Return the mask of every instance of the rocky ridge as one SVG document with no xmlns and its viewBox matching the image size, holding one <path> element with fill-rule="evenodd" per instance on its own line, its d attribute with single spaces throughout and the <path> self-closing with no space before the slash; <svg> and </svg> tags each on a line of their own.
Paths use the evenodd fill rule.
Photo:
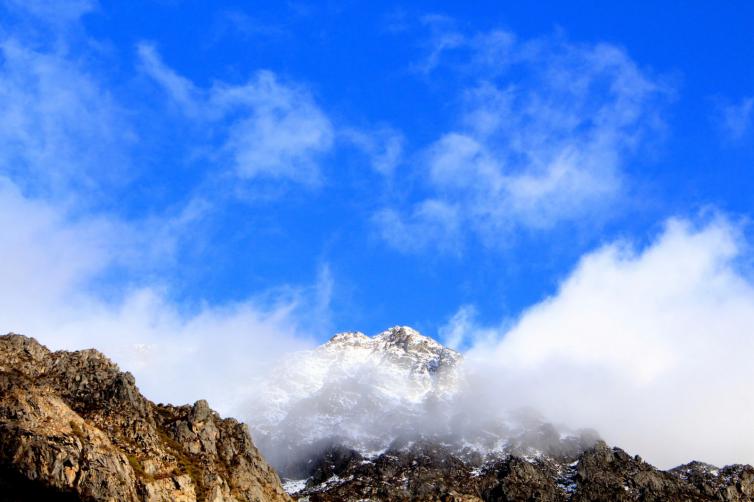
<svg viewBox="0 0 754 502">
<path fill-rule="evenodd" d="M 300 502 L 341 502 L 373 500 L 466 502 L 531 501 L 553 502 L 640 501 L 698 502 L 705 501 L 741 502 L 754 500 L 754 468 L 748 465 L 734 465 L 720 469 L 696 461 L 668 471 L 658 470 L 637 456 L 632 457 L 618 448 L 610 448 L 602 440 L 578 454 L 528 456 L 510 455 L 480 463 L 473 460 L 464 460 L 442 445 L 431 441 L 417 441 L 394 447 L 375 458 L 365 458 L 355 451 L 340 447 L 334 447 L 323 452 L 312 465 L 312 474 L 305 484 L 289 485 Z"/>
<path fill-rule="evenodd" d="M 96 350 L 51 352 L 32 338 L 10 334 L 0 338 L 0 499 L 11 501 L 43 500 L 264 502 L 289 500 L 275 472 L 259 454 L 245 425 L 231 418 L 223 419 L 202 400 L 191 406 L 175 406 L 152 403 L 141 395 L 131 374 L 120 371 L 116 365 Z"/>
</svg>

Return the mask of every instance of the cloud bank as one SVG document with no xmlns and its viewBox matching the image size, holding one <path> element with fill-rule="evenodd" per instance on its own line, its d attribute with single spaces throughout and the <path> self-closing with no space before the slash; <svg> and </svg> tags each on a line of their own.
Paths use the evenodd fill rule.
<svg viewBox="0 0 754 502">
<path fill-rule="evenodd" d="M 494 327 L 472 326 L 464 310 L 447 329 L 452 338 L 465 337 L 472 347 L 466 352 L 467 365 L 485 402 L 503 402 L 508 406 L 533 406 L 549 418 L 574 426 L 595 427 L 607 440 L 666 468 L 694 459 L 720 464 L 754 461 L 754 437 L 749 430 L 754 417 L 754 402 L 748 397 L 754 384 L 754 281 L 750 266 L 751 254 L 738 226 L 719 218 L 702 226 L 683 220 L 671 220 L 657 240 L 640 251 L 627 242 L 614 243 L 586 255 L 553 296 L 527 310 L 512 326 Z"/>
</svg>

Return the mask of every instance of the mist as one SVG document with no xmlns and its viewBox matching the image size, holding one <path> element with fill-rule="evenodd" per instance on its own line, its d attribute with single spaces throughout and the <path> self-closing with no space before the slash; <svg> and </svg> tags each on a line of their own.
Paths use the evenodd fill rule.
<svg viewBox="0 0 754 502">
<path fill-rule="evenodd" d="M 587 444 L 596 437 L 592 429 L 608 442 L 665 469 L 696 459 L 718 465 L 754 462 L 754 437 L 749 428 L 754 419 L 754 401 L 748 397 L 754 382 L 754 370 L 750 363 L 754 350 L 754 287 L 748 273 L 747 248 L 739 227 L 719 216 L 699 226 L 684 220 L 669 220 L 653 242 L 639 249 L 630 242 L 614 242 L 585 255 L 552 295 L 523 312 L 517 320 L 490 327 L 476 324 L 470 306 L 463 307 L 440 332 L 449 343 L 465 344 L 464 360 L 452 377 L 456 386 L 447 386 L 447 375 L 441 375 L 417 391 L 410 387 L 411 371 L 371 361 L 342 362 L 313 352 L 298 353 L 270 379 L 255 385 L 263 392 L 244 412 L 264 452 L 280 467 L 310 446 L 331 438 L 365 452 L 380 451 L 401 438 L 433 437 L 482 451 L 493 450 L 505 442 L 547 450 Z"/>
<path fill-rule="evenodd" d="M 3 333 L 14 332 L 34 337 L 53 350 L 95 348 L 135 375 L 140 388 L 148 398 L 158 402 L 189 403 L 205 398 L 226 415 L 240 399 L 234 383 L 247 381 L 265 373 L 275 361 L 289 352 L 313 346 L 313 325 L 327 322 L 321 306 L 327 305 L 331 283 L 328 268 L 323 268 L 314 284 L 292 285 L 237 301 L 220 304 L 201 303 L 187 307 L 175 299 L 168 282 L 159 279 L 148 267 L 158 267 L 171 259 L 168 242 L 185 231 L 176 221 L 166 220 L 157 225 L 142 221 L 126 222 L 111 218 L 69 217 L 65 207 L 25 196 L 16 185 L 0 176 L 0 227 L 13 230 L 0 234 L 0 282 L 5 285 L 0 292 L 0 324 Z M 108 288 L 102 286 L 103 279 L 124 269 L 131 279 L 127 283 Z"/>
<path fill-rule="evenodd" d="M 476 388 L 491 400 L 503 395 L 508 403 L 532 405 L 547 416 L 569 424 L 593 427 L 611 444 L 618 445 L 665 469 L 695 459 L 719 465 L 754 462 L 754 401 L 750 396 L 754 381 L 754 284 L 751 273 L 750 251 L 739 226 L 718 217 L 701 226 L 682 220 L 669 220 L 660 236 L 651 245 L 639 250 L 629 242 L 613 243 L 583 257 L 554 295 L 529 309 L 509 329 L 466 325 L 471 348 L 466 353 L 467 365 L 475 376 Z"/>
</svg>

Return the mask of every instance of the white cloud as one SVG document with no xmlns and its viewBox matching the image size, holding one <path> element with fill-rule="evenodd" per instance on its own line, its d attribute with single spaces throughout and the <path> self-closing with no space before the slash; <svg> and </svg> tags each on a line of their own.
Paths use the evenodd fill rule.
<svg viewBox="0 0 754 502">
<path fill-rule="evenodd" d="M 664 468 L 694 459 L 720 464 L 754 461 L 754 437 L 750 432 L 754 411 L 748 396 L 754 384 L 754 367 L 750 361 L 754 350 L 754 281 L 745 266 L 751 256 L 737 226 L 719 218 L 699 228 L 684 220 L 671 220 L 660 238 L 640 252 L 626 243 L 614 243 L 585 256 L 554 296 L 528 309 L 512 327 L 491 328 L 471 327 L 462 310 L 459 316 L 464 333 L 457 332 L 458 321 L 448 328 L 455 338 L 467 337 L 474 341 L 466 355 L 467 365 L 475 375 L 481 402 L 496 402 L 508 407 L 533 406 L 549 418 L 576 427 L 595 427 L 607 441 L 639 454 Z"/>
<path fill-rule="evenodd" d="M 190 117 L 211 125 L 221 131 L 223 145 L 221 149 L 237 176 L 244 179 L 264 178 L 287 180 L 314 186 L 321 181 L 320 158 L 332 148 L 334 141 L 333 125 L 325 113 L 321 110 L 308 90 L 297 84 L 281 82 L 273 72 L 261 70 L 245 84 L 235 85 L 217 82 L 208 90 L 203 90 L 165 65 L 151 46 L 142 43 L 138 49 L 145 72 L 164 88 L 177 105 Z"/>
<path fill-rule="evenodd" d="M 174 102 L 181 107 L 181 111 L 193 117 L 201 112 L 197 108 L 200 106 L 201 94 L 200 90 L 188 79 L 179 75 L 173 70 L 165 65 L 154 47 L 150 45 L 142 43 L 137 48 L 143 70 L 163 88 Z"/>
<path fill-rule="evenodd" d="M 26 12 L 44 20 L 49 23 L 57 25 L 63 25 L 70 22 L 77 21 L 80 17 L 96 8 L 97 2 L 93 0 L 67 0 L 63 2 L 55 0 L 5 0 L 5 4 L 14 9 L 21 12 Z"/>
<path fill-rule="evenodd" d="M 424 73 L 429 73 L 437 67 L 440 62 L 443 55 L 448 51 L 455 49 L 464 45 L 466 41 L 464 36 L 455 29 L 453 19 L 443 15 L 433 14 L 423 16 L 420 20 L 422 25 L 429 27 L 431 34 L 428 45 L 429 51 L 427 55 L 421 63 L 416 65 L 416 69 Z"/>
<path fill-rule="evenodd" d="M 721 106 L 719 112 L 721 125 L 723 129 L 730 138 L 735 141 L 739 140 L 745 136 L 751 128 L 754 121 L 754 98 L 743 98 L 740 102 Z"/>
<path fill-rule="evenodd" d="M 135 374 L 142 390 L 152 399 L 180 403 L 205 398 L 227 413 L 242 398 L 236 394 L 242 387 L 227 384 L 246 381 L 258 375 L 282 353 L 311 345 L 306 331 L 327 315 L 332 280 L 326 268 L 322 270 L 319 284 L 310 288 L 282 288 L 279 292 L 225 305 L 202 305 L 192 310 L 173 302 L 166 286 L 137 272 L 154 258 L 150 243 L 156 242 L 160 248 L 166 247 L 164 239 L 171 239 L 171 224 L 183 224 L 179 219 L 156 226 L 127 223 L 104 217 L 71 217 L 63 207 L 26 197 L 7 179 L 0 178 L 0 282 L 5 285 L 0 294 L 0 324 L 5 332 L 14 331 L 32 336 L 54 349 L 96 348 Z M 103 295 L 99 282 L 119 266 L 128 269 L 130 281 L 120 285 L 116 295 Z"/>
<path fill-rule="evenodd" d="M 126 147 L 133 141 L 134 136 L 113 99 L 94 77 L 64 54 L 56 52 L 38 52 L 13 39 L 4 39 L 0 45 L 0 172 L 12 177 L 17 182 L 23 182 L 24 188 L 55 196 L 62 196 L 73 191 L 86 190 L 91 196 L 95 188 L 124 180 L 130 175 L 126 167 Z"/>
<path fill-rule="evenodd" d="M 575 222 L 588 213 L 593 214 L 619 201 L 625 181 L 623 169 L 633 153 L 644 144 L 649 131 L 658 132 L 661 123 L 657 110 L 668 90 L 640 69 L 622 49 L 607 44 L 575 45 L 559 38 L 519 41 L 507 32 L 495 31 L 468 38 L 454 45 L 442 44 L 431 59 L 437 63 L 455 50 L 465 55 L 464 62 L 456 64 L 458 72 L 467 79 L 460 101 L 460 113 L 456 128 L 440 136 L 426 151 L 424 157 L 424 184 L 432 199 L 457 208 L 454 218 L 461 217 L 461 228 L 467 228 L 488 244 L 505 242 L 512 231 L 519 228 L 546 229 L 565 222 Z M 423 226 L 416 210 L 408 208 L 402 217 L 406 225 Z"/>
<path fill-rule="evenodd" d="M 382 239 L 395 249 L 406 252 L 414 252 L 422 250 L 431 245 L 439 251 L 456 254 L 460 252 L 461 246 L 461 218 L 457 207 L 440 200 L 427 199 L 414 206 L 410 218 L 406 218 L 396 210 L 391 208 L 382 209 L 374 215 L 373 219 Z"/>
<path fill-rule="evenodd" d="M 458 310 L 445 325 L 440 328 L 439 333 L 440 339 L 445 346 L 458 351 L 462 350 L 467 335 L 474 327 L 473 321 L 477 310 L 472 305 L 465 305 Z"/>
<path fill-rule="evenodd" d="M 97 348 L 135 374 L 142 389 L 151 399 L 180 402 L 206 398 L 225 412 L 240 399 L 232 382 L 252 378 L 283 352 L 309 346 L 308 332 L 327 324 L 332 277 L 324 266 L 315 286 L 284 285 L 234 303 L 189 305 L 173 300 L 169 281 L 163 282 L 165 266 L 176 267 L 176 251 L 190 238 L 193 243 L 204 238 L 195 225 L 204 215 L 210 202 L 195 197 L 173 209 L 155 210 L 153 216 L 121 218 L 112 213 L 97 212 L 102 195 L 115 200 L 114 186 L 126 186 L 134 168 L 128 157 L 135 142 L 126 114 L 108 90 L 107 82 L 81 51 L 77 57 L 67 48 L 68 34 L 56 34 L 51 47 L 28 41 L 35 36 L 20 36 L 20 29 L 0 42 L 0 229 L 0 281 L 5 285 L 0 295 L 0 329 L 33 336 L 54 349 Z M 256 162 L 268 167 L 276 161 L 309 162 L 320 138 L 325 145 L 330 128 L 305 91 L 278 83 L 273 75 L 260 74 L 246 86 L 217 85 L 205 92 L 160 63 L 155 53 L 145 46 L 141 49 L 145 69 L 169 91 L 179 105 L 195 107 L 192 113 L 212 122 L 227 115 L 235 128 L 269 140 Z M 55 14 L 54 6 L 41 2 L 27 5 L 38 15 Z M 84 3 L 65 6 L 69 22 L 86 11 Z M 291 153 L 270 140 L 294 136 Z M 323 121 L 321 137 L 305 129 L 314 126 Z"/>
<path fill-rule="evenodd" d="M 379 173 L 386 176 L 392 176 L 402 160 L 405 140 L 404 136 L 400 132 L 388 127 L 381 127 L 372 131 L 368 131 L 353 129 L 347 129 L 340 132 L 343 138 L 365 153 L 369 157 L 372 168 Z"/>
</svg>

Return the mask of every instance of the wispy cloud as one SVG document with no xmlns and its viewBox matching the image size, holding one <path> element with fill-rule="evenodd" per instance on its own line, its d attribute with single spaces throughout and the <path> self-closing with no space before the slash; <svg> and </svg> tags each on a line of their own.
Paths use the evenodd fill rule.
<svg viewBox="0 0 754 502">
<path fill-rule="evenodd" d="M 340 135 L 346 142 L 350 143 L 369 157 L 371 167 L 379 173 L 388 177 L 393 175 L 396 169 L 403 160 L 405 139 L 402 133 L 390 127 L 384 126 L 371 130 L 361 130 L 353 128 L 348 128 L 340 131 Z"/>
<path fill-rule="evenodd" d="M 54 33 L 51 44 L 37 43 L 37 35 L 8 28 L 0 45 L 0 228 L 0 279 L 6 286 L 0 294 L 0 328 L 28 334 L 55 349 L 96 347 L 136 374 L 144 393 L 155 400 L 188 401 L 206 397 L 225 410 L 239 399 L 225 383 L 250 378 L 282 352 L 310 345 L 309 334 L 327 325 L 333 278 L 325 266 L 315 284 L 284 284 L 231 301 L 209 304 L 199 296 L 194 302 L 175 300 L 175 276 L 164 271 L 181 267 L 173 261 L 190 240 L 193 245 L 207 239 L 199 223 L 212 201 L 190 196 L 142 212 L 131 207 L 117 207 L 119 194 L 144 173 L 132 158 L 139 145 L 130 120 L 134 114 L 110 91 L 111 85 L 80 52 L 75 52 L 65 33 Z M 313 114 L 327 136 L 330 127 L 304 90 L 280 84 L 273 75 L 260 74 L 245 86 L 218 85 L 207 92 L 161 63 L 155 52 L 144 46 L 142 63 L 172 98 L 190 116 L 212 123 L 222 116 L 233 122 L 229 130 L 257 135 L 266 145 L 247 147 L 263 159 L 255 164 L 266 168 L 286 158 L 305 163 L 321 137 L 312 140 L 306 122 Z M 37 15 L 61 15 L 72 23 L 92 6 L 88 3 L 59 4 L 35 2 L 25 5 Z M 296 137 L 290 154 L 279 141 L 285 134 Z M 229 150 L 233 135 L 225 134 Z"/>
<path fill-rule="evenodd" d="M 453 19 L 443 15 L 437 14 L 431 14 L 420 17 L 421 24 L 429 28 L 430 35 L 425 45 L 428 51 L 424 59 L 415 65 L 415 69 L 423 73 L 428 73 L 435 69 L 440 62 L 442 56 L 448 51 L 464 46 L 466 43 L 466 38 L 461 32 L 457 30 Z"/>
<path fill-rule="evenodd" d="M 327 267 L 323 268 L 315 286 L 289 285 L 236 302 L 221 304 L 201 304 L 191 307 L 175 302 L 170 292 L 170 284 L 142 271 L 160 257 L 153 254 L 166 252 L 166 239 L 175 230 L 168 221 L 156 226 L 141 222 L 129 222 L 101 216 L 71 216 L 59 205 L 26 197 L 7 179 L 0 178 L 0 224 L 5 230 L 0 237 L 0 281 L 7 285 L 0 293 L 0 325 L 4 330 L 20 332 L 37 338 L 54 349 L 77 349 L 95 347 L 135 374 L 147 396 L 155 400 L 182 402 L 207 398 L 226 412 L 241 400 L 242 385 L 231 389 L 226 382 L 243 382 L 255 377 L 284 352 L 311 346 L 310 335 L 327 324 L 332 278 Z M 115 295 L 101 285 L 117 269 L 127 270 L 130 280 L 118 286 Z"/>
<path fill-rule="evenodd" d="M 213 24 L 211 37 L 213 42 L 226 35 L 241 36 L 245 38 L 255 38 L 255 41 L 264 41 L 265 39 L 285 37 L 291 35 L 285 25 L 273 23 L 255 18 L 240 10 L 224 10 L 218 13 Z"/>
<path fill-rule="evenodd" d="M 430 246 L 442 252 L 452 254 L 458 254 L 462 246 L 461 236 L 463 219 L 458 206 L 436 199 L 427 199 L 415 205 L 409 217 L 392 208 L 385 208 L 379 211 L 373 216 L 373 220 L 379 232 L 380 237 L 396 250 L 409 253 L 423 251 Z"/>
<path fill-rule="evenodd" d="M 85 14 L 94 10 L 99 3 L 95 0 L 69 0 L 64 2 L 60 2 L 53 0 L 4 0 L 5 5 L 18 12 L 29 14 L 42 19 L 46 22 L 57 25 L 62 25 L 77 21 Z"/>
<path fill-rule="evenodd" d="M 736 103 L 723 104 L 718 107 L 717 116 L 719 124 L 727 138 L 733 141 L 739 141 L 751 131 L 754 124 L 754 98 L 748 98 L 743 99 Z"/>
<path fill-rule="evenodd" d="M 138 50 L 145 72 L 160 84 L 186 115 L 218 129 L 222 137 L 221 158 L 225 158 L 237 176 L 243 179 L 265 178 L 291 181 L 308 185 L 315 185 L 321 182 L 320 158 L 334 146 L 334 132 L 332 122 L 316 103 L 310 92 L 301 85 L 281 82 L 277 75 L 267 70 L 258 71 L 254 77 L 244 84 L 238 85 L 217 82 L 209 89 L 202 89 L 164 64 L 152 46 L 143 43 Z"/>
<path fill-rule="evenodd" d="M 83 67 L 59 51 L 40 52 L 27 47 L 19 40 L 7 38 L 0 43 L 0 155 L 0 171 L 22 183 L 25 188 L 52 195 L 62 196 L 72 190 L 85 190 L 92 196 L 98 187 L 122 181 L 130 176 L 126 162 L 128 145 L 134 141 L 135 135 L 117 104 L 100 82 Z"/>
<path fill-rule="evenodd" d="M 461 51 L 463 62 L 448 62 L 457 70 L 465 87 L 459 98 L 460 110 L 456 128 L 445 133 L 426 149 L 423 158 L 423 179 L 433 204 L 443 206 L 452 217 L 442 235 L 446 236 L 455 229 L 469 229 L 486 243 L 494 245 L 506 241 L 512 230 L 523 228 L 541 230 L 566 222 L 576 221 L 586 213 L 609 207 L 621 196 L 625 183 L 623 168 L 632 155 L 647 141 L 648 133 L 660 131 L 662 122 L 658 111 L 668 95 L 668 87 L 640 69 L 622 49 L 607 44 L 587 45 L 573 44 L 559 36 L 519 42 L 513 34 L 497 31 L 457 39 L 458 33 L 453 31 L 455 43 L 448 44 L 440 37 L 429 57 L 428 72 L 439 66 L 446 56 Z M 425 203 L 403 209 L 401 226 L 423 227 Z M 395 225 L 397 216 L 388 222 Z"/>
</svg>

